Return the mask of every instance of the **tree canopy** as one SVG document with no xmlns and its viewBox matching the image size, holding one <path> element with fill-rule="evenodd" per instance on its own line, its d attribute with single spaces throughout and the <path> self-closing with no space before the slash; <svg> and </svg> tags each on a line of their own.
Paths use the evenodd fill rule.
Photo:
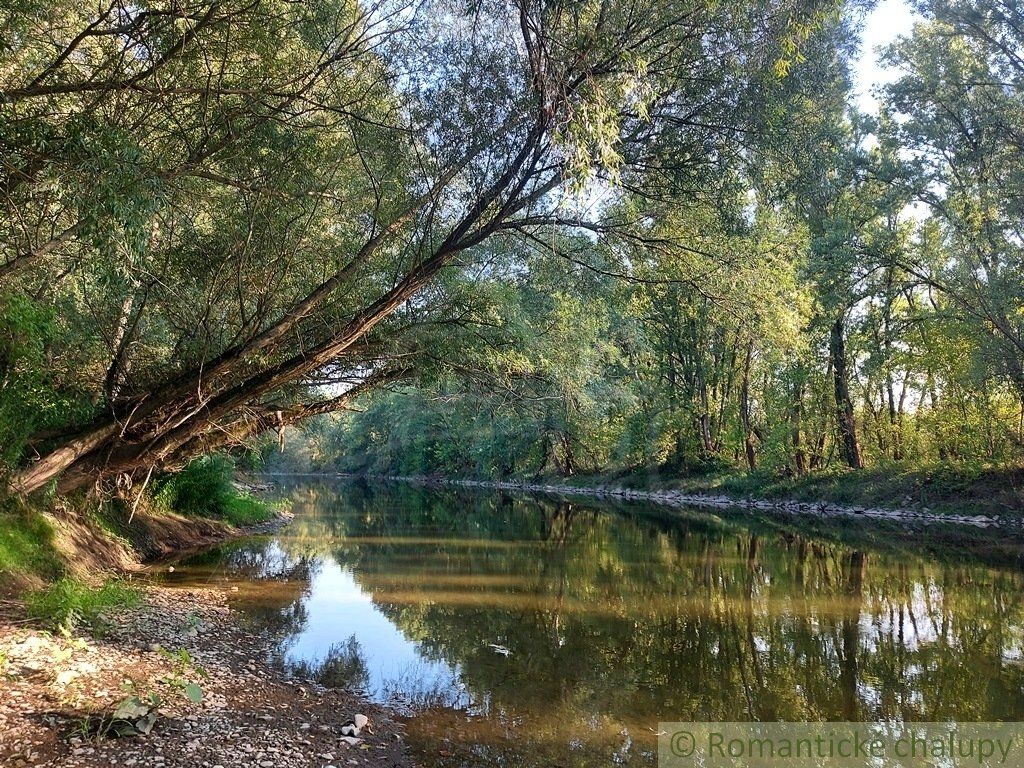
<svg viewBox="0 0 1024 768">
<path fill-rule="evenodd" d="M 921 2 L 921 23 L 887 55 L 904 76 L 888 88 L 877 116 L 850 110 L 848 66 L 863 6 L 811 0 L 499 0 L 399 2 L 244 0 L 88 4 L 19 0 L 0 17 L 0 426 L 3 467 L 13 490 L 121 488 L 259 435 L 360 405 L 362 410 L 319 425 L 325 465 L 386 471 L 450 471 L 492 475 L 645 466 L 680 470 L 729 464 L 801 474 L 831 465 L 938 459 L 1019 460 L 1024 438 L 1020 205 L 1021 23 L 1012 5 L 986 0 Z"/>
</svg>

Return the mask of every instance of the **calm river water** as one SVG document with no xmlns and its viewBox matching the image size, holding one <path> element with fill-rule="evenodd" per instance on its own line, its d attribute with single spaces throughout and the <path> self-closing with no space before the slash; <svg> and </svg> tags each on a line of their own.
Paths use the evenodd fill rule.
<svg viewBox="0 0 1024 768">
<path fill-rule="evenodd" d="M 1018 548 L 1002 536 L 975 532 L 973 542 L 938 527 L 914 531 L 848 520 L 831 523 L 661 509 L 650 505 L 613 506 L 477 492 L 312 481 L 284 489 L 293 502 L 294 523 L 279 534 L 237 541 L 202 554 L 178 566 L 174 581 L 238 586 L 234 607 L 281 636 L 278 662 L 297 675 L 355 689 L 410 714 L 409 742 L 427 768 L 654 765 L 658 720 L 1024 720 L 1024 594 Z"/>
</svg>

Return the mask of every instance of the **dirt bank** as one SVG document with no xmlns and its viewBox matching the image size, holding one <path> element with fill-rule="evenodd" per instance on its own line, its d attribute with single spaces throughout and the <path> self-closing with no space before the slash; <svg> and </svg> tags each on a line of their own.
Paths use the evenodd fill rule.
<svg viewBox="0 0 1024 768">
<path fill-rule="evenodd" d="M 290 681 L 264 662 L 274 639 L 245 630 L 230 611 L 223 591 L 154 587 L 147 590 L 144 606 L 106 616 L 102 638 L 60 638 L 28 623 L 17 602 L 0 603 L 0 675 L 5 681 L 5 694 L 0 699 L 0 765 L 18 768 L 25 766 L 155 766 L 159 768 L 315 766 L 373 766 L 407 768 L 413 765 L 405 749 L 402 728 L 385 712 L 341 691 L 326 689 L 308 681 Z M 96 736 L 96 731 L 124 729 L 123 722 L 112 728 L 108 715 L 133 695 L 142 705 L 130 722 L 149 715 L 153 695 L 160 697 L 150 734 L 120 738 Z M 357 713 L 370 716 L 374 733 L 361 732 L 362 742 L 351 746 L 342 739 L 341 726 Z"/>
<path fill-rule="evenodd" d="M 178 514 L 165 510 L 153 511 L 144 505 L 133 513 L 113 506 L 104 507 L 59 497 L 44 510 L 23 501 L 0 516 L 0 525 L 16 525 L 30 519 L 34 521 L 33 539 L 47 559 L 48 567 L 5 571 L 0 563 L 0 599 L 15 599 L 26 591 L 38 588 L 61 575 L 66 575 L 88 583 L 97 583 L 112 575 L 128 575 L 141 571 L 150 564 L 208 547 L 232 537 L 273 530 L 289 522 L 292 516 L 287 511 L 277 511 L 269 521 L 240 529 L 222 521 Z"/>
</svg>

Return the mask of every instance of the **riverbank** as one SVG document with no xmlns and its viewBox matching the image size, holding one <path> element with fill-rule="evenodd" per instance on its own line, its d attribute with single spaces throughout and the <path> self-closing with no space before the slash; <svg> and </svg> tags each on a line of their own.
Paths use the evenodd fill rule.
<svg viewBox="0 0 1024 768">
<path fill-rule="evenodd" d="M 1017 471 L 1004 473 L 996 485 L 991 474 L 971 481 L 961 477 L 958 484 L 949 479 L 923 473 L 902 477 L 862 471 L 860 475 L 823 475 L 812 479 L 759 482 L 756 477 L 728 475 L 670 479 L 635 476 L 588 476 L 566 480 L 535 481 L 444 478 L 433 476 L 389 476 L 390 479 L 419 483 L 555 494 L 569 496 L 646 501 L 669 507 L 737 508 L 758 511 L 822 517 L 869 518 L 917 523 L 950 523 L 983 527 L 1019 528 L 1023 525 L 1024 499 L 1024 477 L 1016 478 Z M 922 488 L 928 487 L 934 506 L 915 501 L 906 489 L 917 487 L 917 499 L 924 498 Z M 845 503 L 835 498 L 868 500 L 872 503 Z M 957 492 L 940 490 L 954 485 Z"/>
<path fill-rule="evenodd" d="M 123 577 L 140 571 L 148 564 L 201 549 L 236 536 L 272 530 L 290 521 L 291 513 L 281 504 L 268 499 L 274 487 L 248 478 L 221 477 L 215 485 L 195 489 L 192 494 L 206 503 L 190 510 L 178 508 L 164 499 L 146 493 L 130 505 L 121 499 L 95 500 L 84 494 L 49 499 L 8 496 L 0 498 L 0 598 L 12 599 L 65 578 L 95 585 L 112 576 Z"/>
<path fill-rule="evenodd" d="M 405 750 L 402 727 L 384 711 L 344 692 L 305 681 L 289 680 L 266 662 L 274 639 L 245 629 L 228 607 L 225 591 L 212 589 L 181 589 L 147 586 L 141 606 L 105 613 L 94 636 L 61 638 L 26 618 L 23 604 L 7 600 L 0 604 L 0 675 L 5 681 L 5 693 L 0 699 L 0 765 L 16 768 L 45 765 L 67 767 L 154 766 L 158 768 L 316 766 L 381 766 L 408 768 L 413 765 Z M 342 738 L 341 725 L 358 713 L 370 717 L 374 733 L 361 732 L 359 743 L 349 744 Z M 115 738 L 116 733 L 150 727 L 149 733 Z M 125 717 L 114 722 L 110 717 L 119 710 Z"/>
<path fill-rule="evenodd" d="M 119 502 L 96 503 L 84 498 L 56 498 L 45 504 L 9 497 L 0 513 L 0 675 L 6 689 L 0 699 L 0 766 L 154 766 L 158 768 L 374 765 L 401 768 L 412 765 L 405 755 L 400 727 L 383 711 L 341 691 L 330 690 L 309 681 L 290 681 L 268 663 L 275 638 L 248 630 L 230 610 L 225 589 L 181 589 L 153 584 L 147 574 L 164 568 L 155 564 L 240 536 L 274 531 L 292 520 L 291 513 L 265 497 L 274 487 L 249 479 L 234 478 L 229 489 L 219 488 L 221 505 L 233 513 L 220 519 L 180 513 L 145 496 L 136 509 Z M 356 714 L 369 715 L 377 726 L 352 745 L 341 739 L 341 725 Z"/>
</svg>

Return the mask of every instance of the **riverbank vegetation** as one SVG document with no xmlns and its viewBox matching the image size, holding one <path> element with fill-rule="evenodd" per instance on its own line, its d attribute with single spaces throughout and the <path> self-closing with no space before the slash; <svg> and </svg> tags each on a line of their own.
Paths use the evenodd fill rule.
<svg viewBox="0 0 1024 768">
<path fill-rule="evenodd" d="M 895 77 L 870 115 L 851 107 L 850 65 L 867 5 L 856 0 L 678 0 L 424 2 L 120 2 L 99 4 L 18 2 L 3 19 L 0 83 L 0 466 L 9 494 L 42 500 L 72 493 L 118 503 L 125 519 L 150 499 L 241 523 L 260 517 L 253 503 L 221 495 L 226 476 L 215 454 L 243 451 L 269 431 L 280 447 L 290 428 L 303 423 L 316 466 L 339 470 L 497 477 L 647 472 L 676 477 L 741 470 L 777 480 L 834 472 L 960 466 L 966 469 L 1019 467 L 1024 453 L 1024 249 L 1021 244 L 1021 29 L 1013 8 L 997 0 L 921 0 L 919 25 L 886 54 Z"/>
<path fill-rule="evenodd" d="M 921 17 L 912 34 L 891 46 L 885 58 L 900 76 L 880 91 L 876 115 L 848 107 L 851 98 L 843 54 L 815 61 L 814 93 L 795 89 L 775 97 L 776 118 L 761 126 L 761 145 L 733 175 L 706 181 L 705 193 L 648 220 L 642 237 L 626 238 L 610 227 L 575 236 L 551 227 L 494 254 L 475 294 L 477 323 L 470 334 L 448 340 L 458 353 L 430 377 L 361 399 L 359 409 L 308 431 L 304 451 L 313 467 L 359 473 L 500 478 L 600 475 L 600 480 L 899 505 L 986 507 L 998 511 L 1021 509 L 1024 456 L 1024 254 L 1019 233 L 1022 157 L 1015 125 L 1024 107 L 1024 69 L 1012 53 L 1024 40 L 1002 3 L 918 3 Z M 639 214 L 628 194 L 610 210 L 621 219 Z"/>
<path fill-rule="evenodd" d="M 68 618 L 90 622 L 94 613 L 108 607 L 107 597 L 115 603 L 128 593 L 115 589 L 106 577 L 137 570 L 141 563 L 215 542 L 246 529 L 284 519 L 283 502 L 246 487 L 234 479 L 234 463 L 226 457 L 216 456 L 197 460 L 178 473 L 161 476 L 131 501 L 81 492 L 58 497 L 6 498 L 0 508 L 0 599 L 30 591 L 30 603 L 39 607 L 38 616 L 57 626 L 65 626 Z"/>
<path fill-rule="evenodd" d="M 43 621 L 47 626 L 64 634 L 71 634 L 84 625 L 92 628 L 96 631 L 102 631 L 102 619 L 104 611 L 134 607 L 140 604 L 142 596 L 141 591 L 117 580 L 111 580 L 98 587 L 93 587 L 71 578 L 65 577 L 46 587 L 28 594 L 25 601 L 28 616 Z"/>
<path fill-rule="evenodd" d="M 641 490 L 677 490 L 689 494 L 722 495 L 739 499 L 756 499 L 813 503 L 825 502 L 846 506 L 866 508 L 927 510 L 931 513 L 1013 518 L 1019 513 L 1024 474 L 1020 468 L 986 468 L 978 466 L 948 464 L 926 466 L 904 463 L 900 465 L 889 464 L 857 470 L 834 465 L 799 477 L 761 470 L 752 472 L 730 467 L 681 475 L 642 470 L 617 473 L 584 474 L 573 476 L 569 481 L 571 485 L 586 488 L 613 486 Z"/>
<path fill-rule="evenodd" d="M 51 522 L 37 510 L 28 506 L 9 502 L 0 512 L 0 574 L 7 580 L 19 580 L 29 575 L 36 575 L 48 579 L 56 578 L 61 570 L 59 558 L 56 554 L 54 546 L 54 531 Z"/>
<path fill-rule="evenodd" d="M 179 472 L 167 475 L 156 482 L 153 503 L 158 510 L 168 510 L 188 516 L 201 517 L 223 521 L 237 527 L 244 527 L 266 522 L 274 517 L 279 506 L 237 488 L 234 483 L 235 464 L 229 457 L 222 455 L 212 455 L 195 459 Z"/>
</svg>

